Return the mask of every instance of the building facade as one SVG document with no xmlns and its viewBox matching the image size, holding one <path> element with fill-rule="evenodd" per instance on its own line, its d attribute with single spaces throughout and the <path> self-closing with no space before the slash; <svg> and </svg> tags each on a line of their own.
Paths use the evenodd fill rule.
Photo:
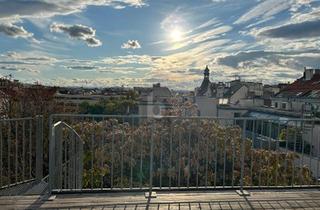
<svg viewBox="0 0 320 210">
<path fill-rule="evenodd" d="M 280 110 L 283 110 L 301 113 L 301 116 L 317 116 L 320 111 L 320 69 L 313 69 L 305 68 L 304 72 L 304 76 L 298 79 L 294 82 L 288 85 L 282 90 L 272 98 L 272 108 Z"/>
<path fill-rule="evenodd" d="M 172 94 L 168 87 L 161 87 L 160 83 L 156 83 L 158 84 L 154 84 L 152 88 L 139 88 L 137 87 L 133 89 L 139 94 L 139 101 L 138 110 L 139 115 L 144 116 L 166 115 L 166 112 L 171 108 L 171 104 Z"/>
</svg>

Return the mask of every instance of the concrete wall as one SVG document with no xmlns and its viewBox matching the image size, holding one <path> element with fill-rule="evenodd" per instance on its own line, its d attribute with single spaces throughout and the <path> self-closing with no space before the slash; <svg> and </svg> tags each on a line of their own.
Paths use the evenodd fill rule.
<svg viewBox="0 0 320 210">
<path fill-rule="evenodd" d="M 260 107 L 264 106 L 264 100 L 262 99 L 240 99 L 239 104 L 242 107 Z"/>
<path fill-rule="evenodd" d="M 272 102 L 272 107 L 276 109 L 283 110 L 292 110 L 292 105 L 288 100 L 280 99 L 273 99 Z M 286 105 L 286 107 L 284 108 L 282 108 L 282 104 L 285 103 Z M 277 107 L 276 105 L 277 103 Z"/>
<path fill-rule="evenodd" d="M 301 102 L 297 101 L 293 101 L 295 102 L 291 102 L 291 110 L 296 111 L 300 111 L 301 112 L 303 108 L 304 103 L 300 101 Z"/>
<path fill-rule="evenodd" d="M 225 118 L 234 118 L 236 113 L 237 113 L 241 116 L 245 114 L 249 110 L 243 109 L 232 109 L 228 108 L 226 109 L 222 108 L 218 108 L 218 117 Z"/>
<path fill-rule="evenodd" d="M 195 99 L 195 103 L 197 104 L 200 114 L 200 116 L 207 116 L 216 117 L 217 115 L 217 106 L 219 102 L 219 99 L 215 98 L 209 98 L 205 96 L 201 97 L 202 96 L 197 96 Z"/>
<path fill-rule="evenodd" d="M 241 99 L 243 99 L 247 97 L 248 92 L 248 88 L 245 86 L 243 86 L 231 96 L 229 101 L 231 104 L 235 104 Z"/>
<path fill-rule="evenodd" d="M 314 127 L 312 130 L 312 125 L 306 125 L 307 129 L 307 131 L 305 127 L 305 131 L 302 136 L 303 140 L 307 142 L 311 145 L 312 145 L 312 154 L 317 155 L 318 155 L 320 151 L 319 152 L 320 140 L 320 125 L 314 125 Z"/>
<path fill-rule="evenodd" d="M 150 116 L 161 115 L 165 115 L 165 111 L 166 112 L 168 107 L 164 104 L 156 104 L 150 103 L 148 104 L 139 104 L 138 107 L 138 114 L 142 116 Z"/>
<path fill-rule="evenodd" d="M 236 116 L 235 115 L 241 116 L 245 114 L 249 110 L 242 109 L 238 109 L 224 108 L 218 107 L 218 116 L 219 118 L 223 118 L 225 119 L 220 121 L 221 125 L 226 125 L 224 126 L 232 125 L 234 124 L 234 120 Z"/>
<path fill-rule="evenodd" d="M 276 108 L 274 109 L 285 110 L 294 111 L 296 112 L 309 111 L 311 110 L 311 104 L 313 104 L 315 106 L 320 106 L 320 100 L 310 99 L 299 99 L 277 98 L 273 98 L 272 101 L 272 107 Z M 282 108 L 282 103 L 286 103 L 287 104 L 285 109 Z M 278 107 L 275 107 L 275 104 L 278 103 Z"/>
<path fill-rule="evenodd" d="M 247 83 L 248 88 L 249 86 L 249 90 L 250 92 L 254 92 L 255 96 L 262 96 L 263 94 L 263 84 L 261 83 Z"/>
</svg>

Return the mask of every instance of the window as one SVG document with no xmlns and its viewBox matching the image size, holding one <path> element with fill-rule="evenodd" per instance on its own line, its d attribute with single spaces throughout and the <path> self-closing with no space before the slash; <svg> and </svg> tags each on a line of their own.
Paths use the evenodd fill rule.
<svg viewBox="0 0 320 210">
<path fill-rule="evenodd" d="M 226 98 L 223 98 L 219 99 L 219 104 L 228 104 L 228 99 Z"/>
<path fill-rule="evenodd" d="M 282 103 L 282 109 L 286 109 L 286 103 Z"/>
<path fill-rule="evenodd" d="M 278 108 L 278 103 L 276 101 L 274 104 L 275 108 Z"/>
<path fill-rule="evenodd" d="M 234 113 L 234 118 L 238 118 L 241 117 L 241 113 Z"/>
</svg>

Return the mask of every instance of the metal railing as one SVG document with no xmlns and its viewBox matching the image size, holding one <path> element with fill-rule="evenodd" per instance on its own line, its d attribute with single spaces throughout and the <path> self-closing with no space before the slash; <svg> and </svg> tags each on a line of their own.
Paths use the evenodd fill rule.
<svg viewBox="0 0 320 210">
<path fill-rule="evenodd" d="M 295 187 L 312 187 L 319 186 L 320 140 L 317 131 L 320 125 L 320 121 L 307 119 L 294 119 L 286 120 L 272 119 L 238 118 L 227 119 L 223 118 L 197 117 L 158 117 L 134 116 L 81 115 L 56 114 L 50 117 L 51 132 L 50 137 L 50 145 L 56 144 L 59 140 L 62 145 L 70 145 L 70 139 L 74 139 L 77 143 L 78 153 L 68 147 L 61 147 L 61 155 L 57 155 L 57 151 L 54 146 L 50 146 L 50 174 L 51 191 L 56 192 L 148 190 L 220 189 L 224 188 L 233 189 Z M 80 182 L 77 186 L 68 184 L 70 173 L 74 178 L 74 173 L 63 172 L 69 157 L 81 163 L 67 166 L 78 172 Z M 57 133 L 57 121 L 59 125 L 63 122 L 64 128 Z M 60 167 L 60 176 L 56 176 L 55 167 Z M 55 161 L 60 158 L 64 158 L 58 166 Z"/>
<path fill-rule="evenodd" d="M 43 116 L 36 116 L 36 117 L 9 119 L 1 119 L 0 122 L 0 189 L 10 188 L 31 181 L 40 181 L 43 176 Z"/>
<path fill-rule="evenodd" d="M 54 124 L 52 130 L 52 140 L 49 145 L 50 149 L 50 153 L 49 162 L 50 163 L 49 168 L 50 179 L 49 190 L 60 188 L 78 189 L 82 187 L 83 165 L 82 166 L 83 160 L 83 143 L 75 130 L 65 123 L 60 121 L 60 122 Z M 68 136 L 63 139 L 63 135 Z"/>
</svg>

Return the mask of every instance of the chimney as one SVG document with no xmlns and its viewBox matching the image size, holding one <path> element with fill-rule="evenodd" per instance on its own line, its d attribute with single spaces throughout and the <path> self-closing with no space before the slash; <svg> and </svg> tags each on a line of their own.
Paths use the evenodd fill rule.
<svg viewBox="0 0 320 210">
<path fill-rule="evenodd" d="M 304 79 L 307 80 L 311 80 L 315 72 L 315 69 L 305 67 L 304 70 Z"/>
</svg>

